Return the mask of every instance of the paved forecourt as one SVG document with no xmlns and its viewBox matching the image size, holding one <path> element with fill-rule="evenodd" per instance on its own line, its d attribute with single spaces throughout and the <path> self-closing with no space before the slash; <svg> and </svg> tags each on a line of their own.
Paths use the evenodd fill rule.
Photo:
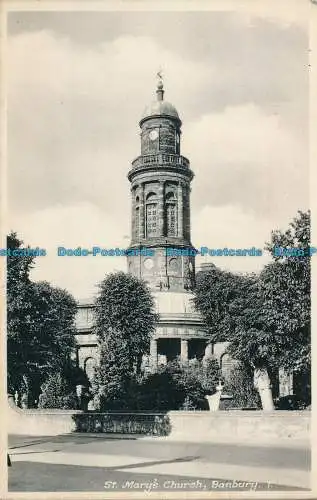
<svg viewBox="0 0 317 500">
<path fill-rule="evenodd" d="M 9 450 L 13 466 L 9 470 L 9 491 L 155 491 L 175 491 L 186 490 L 190 491 L 233 490 L 278 490 L 309 489 L 310 481 L 310 450 L 304 445 L 290 449 L 290 445 L 277 447 L 269 444 L 256 446 L 225 443 L 202 443 L 172 442 L 165 438 L 122 436 L 98 434 L 74 434 L 46 437 L 9 436 Z"/>
</svg>

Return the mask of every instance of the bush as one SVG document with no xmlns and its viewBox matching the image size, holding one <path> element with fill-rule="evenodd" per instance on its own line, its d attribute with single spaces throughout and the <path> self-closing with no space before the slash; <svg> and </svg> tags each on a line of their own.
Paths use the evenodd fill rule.
<svg viewBox="0 0 317 500">
<path fill-rule="evenodd" d="M 44 409 L 44 408 L 59 409 L 77 409 L 77 398 L 75 392 L 64 377 L 60 373 L 56 373 L 49 376 L 45 383 L 41 387 L 42 393 L 40 394 L 38 407 Z"/>
<path fill-rule="evenodd" d="M 135 387 L 135 404 L 137 410 L 166 411 L 178 409 L 184 399 L 184 395 L 182 390 L 177 383 L 171 372 L 164 368 L 157 373 L 146 375 Z"/>
<path fill-rule="evenodd" d="M 205 364 L 197 360 L 193 360 L 187 364 L 183 365 L 177 360 L 167 363 L 167 365 L 160 367 L 157 373 L 145 375 L 135 387 L 134 401 L 136 410 L 144 410 L 159 411 L 208 409 L 208 405 L 205 399 L 205 395 L 214 393 L 218 381 L 219 371 L 219 367 L 216 361 L 212 359 Z"/>
<path fill-rule="evenodd" d="M 84 413 L 82 414 L 77 414 L 72 417 L 76 425 L 76 432 L 110 433 L 131 434 L 136 434 L 166 436 L 170 434 L 171 430 L 171 424 L 168 415 L 158 414 L 119 413 L 112 414 L 110 413 Z"/>
</svg>

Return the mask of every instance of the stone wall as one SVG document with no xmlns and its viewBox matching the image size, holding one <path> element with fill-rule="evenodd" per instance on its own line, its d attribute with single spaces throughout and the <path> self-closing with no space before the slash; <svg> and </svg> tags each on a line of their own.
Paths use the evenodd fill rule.
<svg viewBox="0 0 317 500">
<path fill-rule="evenodd" d="M 198 442 L 231 442 L 255 444 L 273 443 L 277 446 L 281 443 L 288 442 L 292 445 L 310 441 L 311 416 L 309 411 L 276 411 L 272 412 L 254 411 L 221 411 L 217 412 L 199 411 L 195 412 L 177 411 L 171 411 L 166 414 L 152 413 L 85 413 L 73 410 L 22 410 L 16 407 L 12 398 L 10 398 L 8 408 L 8 434 L 15 434 L 37 436 L 50 436 L 73 432 L 96 432 L 166 436 L 173 440 Z"/>
<path fill-rule="evenodd" d="M 26 435 L 33 436 L 52 436 L 72 432 L 76 430 L 76 424 L 73 416 L 82 413 L 80 410 L 57 410 L 49 409 L 45 410 L 35 409 L 20 409 L 15 404 L 12 396 L 8 398 L 7 425 L 8 434 Z"/>
<path fill-rule="evenodd" d="M 177 440 L 184 440 L 200 442 L 228 442 L 259 443 L 272 442 L 276 443 L 288 441 L 293 443 L 297 442 L 310 441 L 311 416 L 309 411 L 275 411 L 271 412 L 255 411 L 247 411 L 237 410 L 235 411 L 201 412 L 194 412 L 172 411 L 168 413 L 171 425 L 171 431 L 170 438 Z"/>
</svg>

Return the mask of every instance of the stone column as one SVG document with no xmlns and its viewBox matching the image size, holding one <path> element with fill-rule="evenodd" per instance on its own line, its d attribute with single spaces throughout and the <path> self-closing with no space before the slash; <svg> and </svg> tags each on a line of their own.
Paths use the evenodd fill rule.
<svg viewBox="0 0 317 500">
<path fill-rule="evenodd" d="M 186 363 L 188 362 L 188 340 L 184 339 L 181 339 L 181 352 L 180 356 L 181 358 L 181 362 Z"/>
<path fill-rule="evenodd" d="M 158 215 L 157 213 L 158 219 L 158 230 L 157 235 L 160 236 L 164 236 L 165 228 L 165 223 L 164 225 L 165 220 L 164 213 L 164 181 L 159 181 L 158 196 Z"/>
<path fill-rule="evenodd" d="M 158 363 L 158 356 L 157 341 L 156 339 L 152 339 L 150 343 L 150 367 L 152 372 L 156 372 L 157 371 Z"/>
<path fill-rule="evenodd" d="M 183 228 L 183 188 L 181 182 L 179 182 L 177 190 L 178 208 L 178 212 L 177 223 L 178 221 L 177 228 L 177 233 L 179 238 L 183 238 L 184 233 Z"/>
<path fill-rule="evenodd" d="M 140 223 L 139 232 L 139 239 L 144 239 L 145 235 L 145 211 L 144 204 L 145 206 L 144 193 L 144 183 L 141 183 L 140 188 L 140 193 L 139 212 L 139 219 Z"/>
</svg>

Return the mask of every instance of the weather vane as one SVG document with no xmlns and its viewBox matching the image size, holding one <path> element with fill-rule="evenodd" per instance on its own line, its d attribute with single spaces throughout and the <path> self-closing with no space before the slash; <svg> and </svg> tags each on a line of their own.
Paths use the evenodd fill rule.
<svg viewBox="0 0 317 500">
<path fill-rule="evenodd" d="M 157 77 L 161 82 L 163 78 L 162 71 L 162 70 L 161 67 L 157 73 Z"/>
</svg>

